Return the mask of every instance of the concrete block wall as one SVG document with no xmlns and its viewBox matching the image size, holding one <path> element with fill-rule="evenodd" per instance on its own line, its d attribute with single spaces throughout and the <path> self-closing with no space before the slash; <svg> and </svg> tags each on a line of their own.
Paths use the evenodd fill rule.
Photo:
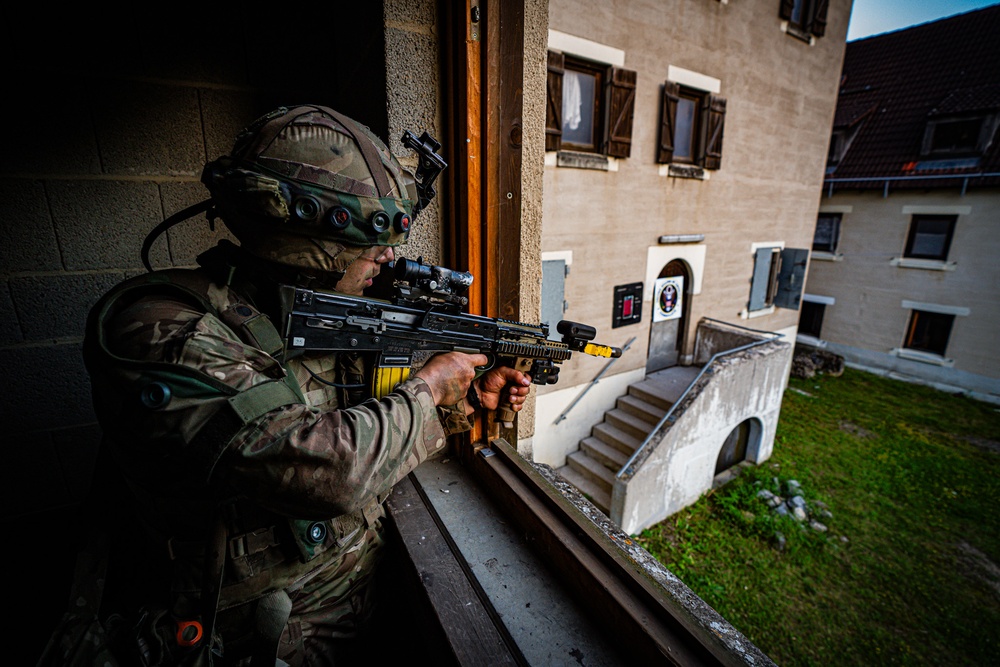
<svg viewBox="0 0 1000 667">
<path fill-rule="evenodd" d="M 280 104 L 315 103 L 329 105 L 361 121 L 398 150 L 402 129 L 440 131 L 434 2 L 408 3 L 358 3 L 350 8 L 311 6 L 307 17 L 235 15 L 219 10 L 130 21 L 126 31 L 71 11 L 27 18 L 25 25 L 44 25 L 46 35 L 63 34 L 57 41 L 24 30 L 3 45 L 10 86 L 3 110 L 4 148 L 0 155 L 0 362 L 5 371 L 1 408 L 5 448 L 13 455 L 0 520 L 34 521 L 33 517 L 70 511 L 85 495 L 100 435 L 91 405 L 89 380 L 80 355 L 86 315 L 99 296 L 123 278 L 143 271 L 139 251 L 147 232 L 168 216 L 208 196 L 199 179 L 204 163 L 228 152 L 239 129 Z M 172 229 L 152 246 L 153 267 L 192 266 L 198 253 L 229 236 L 220 222 L 214 232 L 201 214 Z M 424 211 L 416 242 L 434 257 L 440 256 L 437 211 Z M 403 74 L 420 69 L 411 82 Z"/>
</svg>

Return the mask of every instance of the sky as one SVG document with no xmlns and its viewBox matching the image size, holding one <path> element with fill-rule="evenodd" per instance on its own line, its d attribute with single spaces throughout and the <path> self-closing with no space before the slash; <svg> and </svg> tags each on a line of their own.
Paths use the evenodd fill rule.
<svg viewBox="0 0 1000 667">
<path fill-rule="evenodd" d="M 993 5 L 1000 4 L 1000 0 L 854 0 L 847 38 L 849 41 L 900 29 Z"/>
</svg>

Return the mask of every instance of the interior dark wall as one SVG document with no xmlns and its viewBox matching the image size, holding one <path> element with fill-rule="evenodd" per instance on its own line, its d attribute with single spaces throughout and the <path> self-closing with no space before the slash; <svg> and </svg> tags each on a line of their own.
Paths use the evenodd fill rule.
<svg viewBox="0 0 1000 667">
<path fill-rule="evenodd" d="M 132 12 L 90 5 L 65 8 L 20 6 L 10 12 L 0 54 L 4 67 L 4 99 L 0 112 L 0 352 L 5 377 L 0 394 L 6 460 L 0 521 L 9 542 L 25 545 L 25 575 L 32 583 L 20 641 L 36 656 L 66 604 L 77 528 L 83 523 L 78 508 L 87 493 L 100 435 L 90 403 L 89 379 L 79 354 L 86 314 L 100 294 L 120 280 L 143 270 L 139 255 L 142 239 L 160 220 L 208 195 L 199 180 L 203 163 L 227 152 L 240 128 L 276 106 L 309 103 L 327 104 L 369 126 L 378 135 L 388 140 L 384 19 L 382 2 L 317 3 L 293 9 L 270 4 L 268 13 L 255 14 L 246 3 L 190 9 L 174 4 L 150 6 Z M 226 235 L 223 229 L 210 230 L 203 220 L 190 220 L 158 240 L 151 255 L 155 267 L 191 265 L 196 255 Z"/>
</svg>

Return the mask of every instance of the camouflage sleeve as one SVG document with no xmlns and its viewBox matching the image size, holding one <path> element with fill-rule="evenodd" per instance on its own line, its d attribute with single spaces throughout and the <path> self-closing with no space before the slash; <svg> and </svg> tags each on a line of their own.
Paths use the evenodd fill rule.
<svg viewBox="0 0 1000 667">
<path fill-rule="evenodd" d="M 269 413 L 239 433 L 223 460 L 233 484 L 273 510 L 306 517 L 333 516 L 357 511 L 377 496 L 383 494 L 424 460 L 445 447 L 445 433 L 437 413 L 429 386 L 422 379 L 410 379 L 381 400 L 372 399 L 351 408 L 322 411 L 302 405 L 289 406 Z"/>
<path fill-rule="evenodd" d="M 216 478 L 271 509 L 296 516 L 321 518 L 354 512 L 385 492 L 423 461 L 446 446 L 445 432 L 429 387 L 421 378 L 410 378 L 381 400 L 372 399 L 348 409 L 321 409 L 298 403 L 271 411 L 237 432 L 215 470 Z M 241 390 L 280 378 L 285 373 L 271 356 L 240 341 L 232 330 L 211 314 L 202 313 L 182 302 L 158 299 L 137 303 L 120 318 L 113 333 L 118 353 L 133 359 L 179 364 L 194 368 Z M 157 418 L 162 421 L 157 430 L 182 436 L 188 443 L 218 408 L 219 402 L 174 400 Z"/>
</svg>

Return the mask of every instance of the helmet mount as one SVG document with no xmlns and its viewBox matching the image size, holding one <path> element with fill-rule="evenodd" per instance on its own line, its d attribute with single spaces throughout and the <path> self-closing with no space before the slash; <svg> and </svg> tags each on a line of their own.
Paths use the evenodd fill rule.
<svg viewBox="0 0 1000 667">
<path fill-rule="evenodd" d="M 425 132 L 419 139 L 410 131 L 404 133 L 402 143 L 418 152 L 419 164 L 415 174 L 404 168 L 377 136 L 364 126 L 330 108 L 317 105 L 277 108 L 248 125 L 237 137 L 232 152 L 206 164 L 200 179 L 212 195 L 209 200 L 181 211 L 154 228 L 143 244 L 143 263 L 149 271 L 148 252 L 153 240 L 170 226 L 206 210 L 211 222 L 217 215 L 250 252 L 258 255 L 263 248 L 268 260 L 322 270 L 340 269 L 335 258 L 348 247 L 397 246 L 406 242 L 416 215 L 435 197 L 434 180 L 447 165 L 437 152 L 441 145 Z M 319 259 L 302 250 L 307 242 L 326 256 Z"/>
</svg>

